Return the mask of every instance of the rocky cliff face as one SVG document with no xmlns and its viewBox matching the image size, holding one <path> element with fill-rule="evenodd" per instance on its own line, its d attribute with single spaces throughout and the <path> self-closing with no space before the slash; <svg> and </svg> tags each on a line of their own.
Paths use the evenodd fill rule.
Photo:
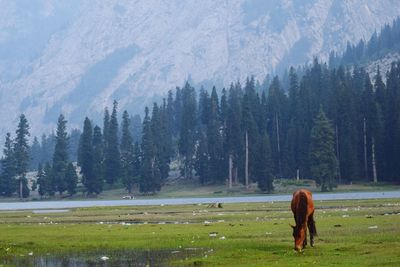
<svg viewBox="0 0 400 267">
<path fill-rule="evenodd" d="M 155 98 L 180 85 L 187 79 L 196 84 L 216 84 L 223 86 L 252 74 L 261 80 L 268 74 L 292 64 L 302 64 L 314 56 L 325 58 L 330 50 L 343 51 L 347 41 L 355 42 L 362 38 L 369 38 L 373 31 L 390 22 L 400 14 L 400 0 L 355 0 L 351 1 L 321 0 L 237 0 L 233 1 L 195 0 L 188 1 L 172 0 L 125 1 L 121 0 L 96 1 L 86 0 L 34 0 L 16 1 L 0 0 L 0 102 L 2 109 L 0 116 L 0 141 L 6 131 L 14 131 L 18 114 L 24 111 L 29 118 L 33 135 L 53 129 L 57 116 L 62 112 L 70 120 L 70 126 L 79 126 L 86 115 L 94 117 L 115 99 L 119 101 L 120 108 L 133 112 L 139 112 Z"/>
</svg>

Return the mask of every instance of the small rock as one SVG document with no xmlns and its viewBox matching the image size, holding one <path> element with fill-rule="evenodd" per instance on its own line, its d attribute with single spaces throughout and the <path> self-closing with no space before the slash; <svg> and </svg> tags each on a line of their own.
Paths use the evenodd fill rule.
<svg viewBox="0 0 400 267">
<path fill-rule="evenodd" d="M 343 225 L 339 224 L 335 224 L 337 225 L 334 225 L 334 227 L 341 227 Z"/>
<path fill-rule="evenodd" d="M 227 237 L 223 236 L 218 239 L 222 240 L 225 240 L 226 238 Z"/>
<path fill-rule="evenodd" d="M 33 256 L 33 252 L 29 252 L 28 254 L 29 256 Z"/>
<path fill-rule="evenodd" d="M 109 257 L 105 256 L 102 256 L 100 259 L 104 261 L 110 260 L 109 259 Z"/>
<path fill-rule="evenodd" d="M 371 226 L 367 228 L 369 229 L 377 229 L 379 227 L 376 225 L 375 226 Z"/>
<path fill-rule="evenodd" d="M 341 216 L 344 218 L 346 218 L 350 216 L 346 214 Z"/>
</svg>

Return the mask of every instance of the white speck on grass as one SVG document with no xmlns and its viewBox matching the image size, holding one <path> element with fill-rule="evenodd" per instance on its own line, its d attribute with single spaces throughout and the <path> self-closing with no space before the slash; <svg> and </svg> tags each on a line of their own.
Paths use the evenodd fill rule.
<svg viewBox="0 0 400 267">
<path fill-rule="evenodd" d="M 218 233 L 216 232 L 211 232 L 210 234 L 209 232 L 209 237 L 216 237 Z"/>
</svg>

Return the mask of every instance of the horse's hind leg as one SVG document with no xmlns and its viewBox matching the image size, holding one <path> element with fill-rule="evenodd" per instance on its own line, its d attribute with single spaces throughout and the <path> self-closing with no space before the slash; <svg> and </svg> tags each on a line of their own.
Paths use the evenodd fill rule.
<svg viewBox="0 0 400 267">
<path fill-rule="evenodd" d="M 308 227 L 310 234 L 310 244 L 313 248 L 314 244 L 314 236 L 317 235 L 315 224 L 315 222 L 313 218 L 313 213 L 309 216 L 308 223 Z"/>
</svg>

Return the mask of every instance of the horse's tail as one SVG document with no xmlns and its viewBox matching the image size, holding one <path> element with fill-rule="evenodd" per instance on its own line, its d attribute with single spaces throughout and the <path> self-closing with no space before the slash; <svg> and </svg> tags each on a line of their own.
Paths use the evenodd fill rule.
<svg viewBox="0 0 400 267">
<path fill-rule="evenodd" d="M 314 236 L 317 236 L 317 231 L 315 223 L 313 216 L 313 212 L 312 215 L 309 217 L 310 233 L 311 234 Z"/>
</svg>

